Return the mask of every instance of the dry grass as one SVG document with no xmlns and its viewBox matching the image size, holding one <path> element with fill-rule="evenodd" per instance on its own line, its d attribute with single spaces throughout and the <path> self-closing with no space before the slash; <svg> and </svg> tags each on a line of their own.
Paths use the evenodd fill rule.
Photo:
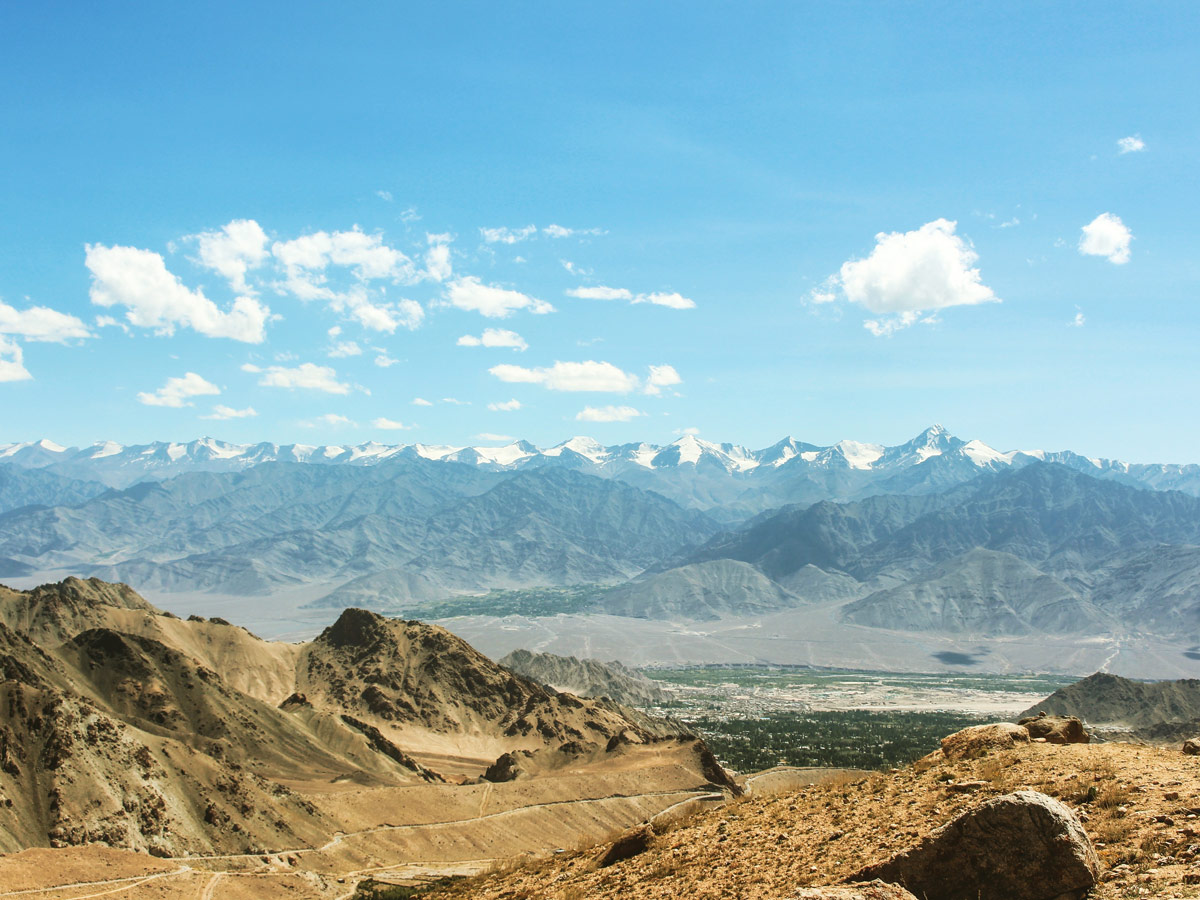
<svg viewBox="0 0 1200 900">
<path fill-rule="evenodd" d="M 1200 842 L 1200 820 L 1186 810 L 1200 806 L 1200 767 L 1177 752 L 1122 745 L 1034 745 L 975 759 L 949 762 L 928 759 L 903 771 L 848 778 L 771 797 L 750 797 L 665 828 L 646 853 L 598 872 L 587 857 L 558 858 L 544 867 L 484 878 L 460 889 L 449 888 L 443 896 L 479 900 L 516 900 L 521 897 L 603 900 L 722 900 L 775 900 L 802 885 L 836 883 L 868 863 L 885 859 L 916 842 L 929 831 L 988 798 L 1017 789 L 1040 789 L 1079 811 L 1108 874 L 1092 895 L 1096 900 L 1133 896 L 1200 897 L 1200 887 L 1183 884 L 1183 874 L 1196 871 L 1186 848 Z M 971 794 L 950 791 L 950 782 L 979 781 L 985 785 Z"/>
</svg>

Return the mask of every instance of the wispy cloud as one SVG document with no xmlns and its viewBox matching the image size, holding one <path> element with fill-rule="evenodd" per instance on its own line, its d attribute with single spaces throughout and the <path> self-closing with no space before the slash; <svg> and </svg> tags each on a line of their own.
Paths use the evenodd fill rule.
<svg viewBox="0 0 1200 900">
<path fill-rule="evenodd" d="M 207 395 L 217 395 L 221 393 L 220 388 L 193 372 L 188 372 L 182 377 L 169 377 L 163 387 L 154 392 L 138 392 L 137 400 L 144 405 L 177 408 L 193 405 L 189 398 Z"/>
<path fill-rule="evenodd" d="M 310 363 L 303 363 L 296 367 L 270 366 L 264 369 L 252 364 L 246 364 L 241 367 L 243 371 L 261 375 L 257 383 L 262 386 L 311 390 L 328 393 L 344 395 L 350 393 L 350 385 L 337 380 L 337 373 L 332 367 L 320 366 Z"/>
</svg>

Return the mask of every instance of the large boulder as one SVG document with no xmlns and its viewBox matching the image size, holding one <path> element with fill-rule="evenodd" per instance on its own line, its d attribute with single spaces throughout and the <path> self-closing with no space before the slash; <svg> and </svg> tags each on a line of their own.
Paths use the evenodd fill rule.
<svg viewBox="0 0 1200 900">
<path fill-rule="evenodd" d="M 835 886 L 800 888 L 789 900 L 918 900 L 910 892 L 899 886 L 878 881 L 868 883 L 845 886 Z"/>
<path fill-rule="evenodd" d="M 1187 755 L 1196 755 L 1200 754 L 1200 739 L 1193 738 L 1185 740 L 1182 746 L 1182 752 Z"/>
<path fill-rule="evenodd" d="M 1072 716 L 1049 715 L 1041 713 L 1037 716 L 1023 718 L 1018 721 L 1018 726 L 1025 727 L 1033 739 L 1044 738 L 1048 743 L 1057 744 L 1080 743 L 1090 743 L 1090 737 L 1084 728 L 1082 721 L 1078 717 Z"/>
<path fill-rule="evenodd" d="M 994 799 L 964 814 L 929 835 L 917 845 L 883 863 L 867 867 L 855 875 L 850 881 L 880 880 L 901 885 L 924 900 L 1051 900 L 1081 897 L 1097 882 L 1099 863 L 1094 849 L 1076 816 L 1062 803 L 1036 791 L 1020 791 Z"/>
<path fill-rule="evenodd" d="M 600 853 L 596 859 L 597 867 L 604 868 L 626 859 L 639 855 L 649 849 L 654 837 L 654 832 L 649 824 L 642 824 L 624 832 L 616 840 Z"/>
<path fill-rule="evenodd" d="M 976 758 L 989 752 L 1007 749 L 1011 749 L 1014 745 L 1030 743 L 1030 735 L 1028 730 L 1022 726 L 1009 723 L 995 723 L 969 727 L 942 739 L 941 748 L 945 758 L 953 759 Z"/>
</svg>

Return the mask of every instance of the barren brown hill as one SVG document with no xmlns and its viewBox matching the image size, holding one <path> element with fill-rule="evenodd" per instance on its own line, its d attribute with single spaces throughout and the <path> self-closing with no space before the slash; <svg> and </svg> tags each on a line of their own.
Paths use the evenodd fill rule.
<svg viewBox="0 0 1200 900">
<path fill-rule="evenodd" d="M 1098 672 L 1073 684 L 1062 687 L 1021 715 L 1035 715 L 1041 710 L 1049 714 L 1077 716 L 1109 738 L 1133 738 L 1153 743 L 1171 743 L 1200 733 L 1200 679 L 1151 682 L 1137 681 L 1102 672 Z"/>
<path fill-rule="evenodd" d="M 431 822 L 460 836 L 422 849 L 425 854 L 479 857 L 477 820 L 493 795 L 508 797 L 497 814 L 531 824 L 503 840 L 494 828 L 488 841 L 516 853 L 574 803 L 582 803 L 570 827 L 586 835 L 711 790 L 725 776 L 701 742 L 672 725 L 622 710 L 613 704 L 558 694 L 498 666 L 443 629 L 351 609 L 309 645 L 272 644 L 219 620 L 181 619 L 156 609 L 126 586 L 70 578 L 29 592 L 0 588 L 0 851 L 98 844 L 162 856 L 218 859 L 272 853 L 329 854 L 324 866 L 351 868 L 369 859 L 395 863 L 417 846 L 407 831 Z M 464 786 L 460 795 L 438 772 L 452 772 L 452 780 L 526 779 L 543 772 L 554 776 L 522 788 Z M 368 849 L 345 850 L 352 832 Z M 350 791 L 358 798 L 351 806 L 338 801 Z"/>
</svg>

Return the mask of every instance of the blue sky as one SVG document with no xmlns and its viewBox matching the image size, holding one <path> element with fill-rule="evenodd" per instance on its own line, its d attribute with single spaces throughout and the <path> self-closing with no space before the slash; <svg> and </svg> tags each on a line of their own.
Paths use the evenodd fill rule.
<svg viewBox="0 0 1200 900">
<path fill-rule="evenodd" d="M 3 442 L 47 437 L 65 444 L 213 436 L 236 441 L 482 443 L 478 435 L 518 436 L 546 446 L 582 432 L 605 442 L 668 441 L 689 428 L 709 439 L 764 446 L 787 434 L 820 444 L 846 437 L 897 444 L 933 422 L 1001 448 L 1065 448 L 1137 461 L 1200 461 L 1196 227 L 1200 138 L 1200 8 L 1195 3 L 1007 5 L 988 12 L 953 3 L 363 5 L 349 12 L 326 4 L 49 4 L 7 4 L 0 15 L 0 404 Z"/>
</svg>

